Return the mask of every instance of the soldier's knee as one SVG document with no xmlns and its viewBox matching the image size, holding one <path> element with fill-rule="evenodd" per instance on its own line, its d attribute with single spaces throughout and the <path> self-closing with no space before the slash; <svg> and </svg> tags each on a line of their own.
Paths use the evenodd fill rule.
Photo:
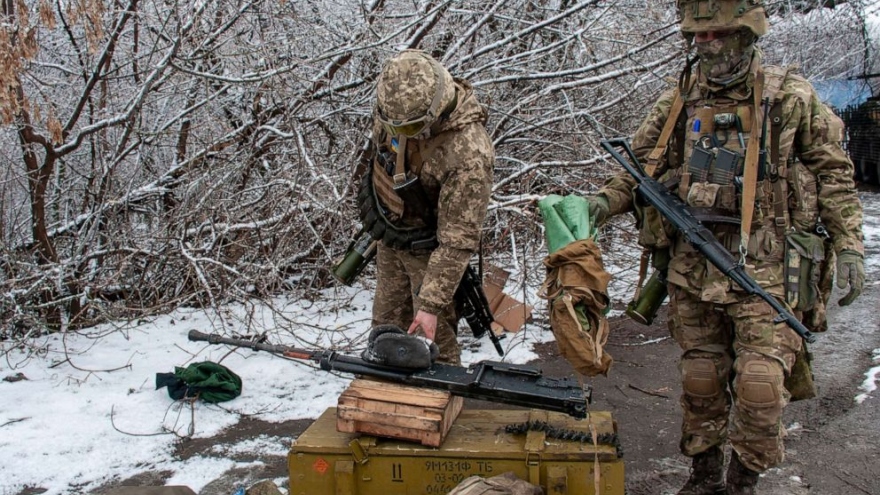
<svg viewBox="0 0 880 495">
<path fill-rule="evenodd" d="M 735 388 L 738 400 L 745 406 L 756 409 L 782 409 L 782 389 L 784 376 L 781 364 L 769 358 L 761 357 L 750 359 L 739 367 L 740 371 L 736 379 Z"/>
<path fill-rule="evenodd" d="M 716 360 L 710 357 L 698 356 L 689 357 L 685 356 L 682 361 L 681 366 L 683 392 L 688 397 L 696 399 L 711 399 L 719 397 L 723 393 L 722 384 L 722 377 Z"/>
</svg>

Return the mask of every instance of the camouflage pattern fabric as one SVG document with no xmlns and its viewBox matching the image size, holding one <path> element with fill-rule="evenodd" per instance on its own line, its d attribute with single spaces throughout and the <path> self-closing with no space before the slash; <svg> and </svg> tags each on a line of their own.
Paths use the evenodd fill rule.
<svg viewBox="0 0 880 495">
<path fill-rule="evenodd" d="M 487 478 L 475 475 L 467 478 L 454 488 L 448 495 L 543 495 L 543 490 L 538 486 L 533 485 L 516 477 L 515 473 L 511 472 L 506 472 L 499 475 Z"/>
<path fill-rule="evenodd" d="M 723 37 L 711 41 L 694 43 L 696 51 L 700 58 L 699 66 L 706 78 L 715 83 L 725 86 L 736 81 L 748 72 L 755 47 L 756 35 L 750 31 L 742 29 Z"/>
<path fill-rule="evenodd" d="M 705 0 L 677 0 L 676 2 L 679 12 L 681 31 L 686 38 L 692 37 L 695 32 L 720 31 L 727 31 L 744 27 L 749 29 L 757 36 L 764 36 L 768 29 L 767 17 L 763 0 L 733 1 Z"/>
<path fill-rule="evenodd" d="M 394 325 L 406 330 L 412 322 L 416 312 L 420 309 L 415 291 L 423 284 L 426 269 L 431 258 L 431 254 L 416 254 L 405 251 L 395 250 L 379 244 L 377 251 L 377 285 L 373 304 L 371 326 Z M 434 314 L 438 315 L 436 332 L 434 342 L 439 348 L 439 355 L 435 361 L 456 365 L 460 365 L 460 347 L 457 340 L 456 333 L 459 316 L 456 311 L 454 302 L 447 304 Z M 447 300 L 452 301 L 452 296 Z"/>
<path fill-rule="evenodd" d="M 774 324 L 772 311 L 766 303 L 746 294 L 688 244 L 658 221 L 642 221 L 641 242 L 651 248 L 669 250 L 670 330 L 682 349 L 681 369 L 683 388 L 682 453 L 692 456 L 728 439 L 746 467 L 760 473 L 783 460 L 781 413 L 790 396 L 782 383 L 803 343 L 785 324 Z M 786 197 L 779 199 L 769 179 L 757 185 L 756 208 L 745 259 L 745 269 L 767 292 L 784 302 L 784 240 L 776 223 L 776 205 L 782 200 L 785 226 L 812 230 L 819 219 L 828 231 L 833 254 L 847 249 L 863 254 L 861 208 L 853 179 L 853 166 L 841 146 L 843 123 L 821 102 L 812 86 L 802 77 L 789 73 L 776 96 L 776 105 L 781 105 L 782 126 L 778 138 L 780 163 L 772 164 L 778 171 Z M 701 76 L 684 96 L 687 125 L 682 157 L 676 156 L 677 143 L 669 143 L 669 153 L 655 174 L 661 180 L 683 177 L 683 167 L 694 153 L 694 144 L 701 136 L 693 131 L 702 107 L 736 114 L 750 105 L 752 88 L 760 66 L 760 52 L 755 53 L 748 76 L 740 83 L 724 89 Z M 675 91 L 669 91 L 660 97 L 632 140 L 634 150 L 643 161 L 654 150 L 672 104 Z M 739 215 L 738 194 L 734 188 L 698 182 L 678 193 L 692 204 L 709 205 L 735 217 Z M 624 172 L 608 180 L 599 193 L 608 199 L 611 214 L 633 211 L 633 179 Z M 708 224 L 721 242 L 736 254 L 739 244 L 739 225 Z M 746 124 L 741 145 L 735 129 L 715 130 L 724 148 L 743 153 L 751 136 Z M 732 388 L 727 385 L 732 372 L 736 375 Z"/>
<path fill-rule="evenodd" d="M 377 108 L 381 109 L 387 118 L 403 122 L 421 117 L 432 110 L 431 105 L 439 84 L 448 90 L 441 95 L 434 110 L 439 114 L 455 97 L 453 78 L 446 69 L 424 52 L 417 50 L 405 50 L 390 60 L 383 67 L 382 75 L 377 85 Z"/>
<path fill-rule="evenodd" d="M 437 238 L 439 246 L 426 255 L 427 265 L 424 269 L 424 276 L 406 273 L 411 280 L 418 279 L 421 286 L 415 300 L 416 308 L 438 315 L 449 306 L 467 263 L 479 247 L 482 225 L 485 218 L 493 181 L 494 149 L 485 127 L 487 116 L 486 110 L 477 100 L 470 85 L 464 81 L 456 79 L 457 105 L 448 118 L 441 119 L 431 127 L 430 136 L 408 140 L 407 151 L 410 170 L 418 170 L 418 177 L 428 199 L 437 215 Z M 380 121 L 374 119 L 373 135 L 377 147 L 385 137 Z M 382 280 L 392 279 L 379 265 L 380 286 L 376 289 L 400 295 L 396 287 L 391 291 L 382 286 Z M 396 322 L 407 329 L 412 320 L 403 324 Z M 402 258 L 406 253 L 396 253 Z"/>
<path fill-rule="evenodd" d="M 784 376 L 794 365 L 796 354 L 802 344 L 800 337 L 783 323 L 774 324 L 775 311 L 757 296 L 748 297 L 737 303 L 722 305 L 701 301 L 699 297 L 684 288 L 671 286 L 669 328 L 682 350 L 679 366 L 683 391 L 680 401 L 683 410 L 681 452 L 691 457 L 713 446 L 722 445 L 728 438 L 745 465 L 760 473 L 783 461 L 783 439 L 785 431 L 781 421 L 782 412 L 791 395 L 783 386 Z M 735 377 L 732 386 L 728 386 L 731 376 Z"/>
</svg>

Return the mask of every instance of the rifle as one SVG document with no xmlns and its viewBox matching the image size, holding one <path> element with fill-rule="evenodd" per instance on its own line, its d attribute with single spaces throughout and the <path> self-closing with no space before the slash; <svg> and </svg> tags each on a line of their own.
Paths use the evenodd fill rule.
<svg viewBox="0 0 880 495">
<path fill-rule="evenodd" d="M 585 418 L 592 391 L 588 386 L 581 387 L 574 379 L 544 377 L 540 369 L 528 366 L 488 361 L 481 362 L 465 367 L 435 363 L 429 369 L 416 371 L 373 364 L 358 358 L 341 354 L 331 350 L 321 350 L 313 351 L 225 337 L 215 334 L 207 334 L 191 329 L 188 334 L 189 340 L 261 350 L 288 358 L 316 362 L 323 371 L 335 371 L 378 378 L 401 384 L 448 391 L 454 395 L 470 398 L 565 413 L 577 418 Z"/>
<path fill-rule="evenodd" d="M 500 343 L 500 339 L 491 328 L 491 324 L 494 320 L 492 313 L 479 276 L 474 268 L 469 263 L 454 296 L 456 303 L 472 332 L 475 338 L 479 339 L 487 333 L 499 356 L 504 356 L 504 351 Z"/>
<path fill-rule="evenodd" d="M 693 216 L 687 206 L 678 196 L 673 194 L 661 183 L 644 173 L 634 152 L 625 137 L 601 141 L 601 145 L 638 183 L 637 191 L 639 196 L 656 209 L 665 218 L 676 227 L 701 254 L 728 277 L 741 287 L 747 294 L 759 296 L 773 308 L 778 314 L 773 323 L 784 322 L 806 341 L 810 343 L 815 342 L 816 338 L 807 328 L 776 299 L 770 295 L 753 279 L 745 271 L 743 267 L 700 221 Z M 621 155 L 616 148 L 623 148 L 628 155 L 629 161 Z"/>
</svg>

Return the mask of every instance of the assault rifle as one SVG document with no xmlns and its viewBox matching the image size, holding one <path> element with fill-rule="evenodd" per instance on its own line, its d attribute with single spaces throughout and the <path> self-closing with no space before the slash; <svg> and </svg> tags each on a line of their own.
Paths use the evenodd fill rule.
<svg viewBox="0 0 880 495">
<path fill-rule="evenodd" d="M 261 350 L 288 358 L 316 362 L 323 371 L 335 371 L 378 378 L 401 384 L 448 391 L 458 396 L 565 413 L 577 418 L 585 418 L 591 395 L 591 388 L 577 384 L 575 380 L 568 378 L 555 379 L 542 376 L 542 370 L 533 367 L 489 361 L 484 361 L 465 367 L 435 363 L 430 368 L 423 370 L 402 369 L 374 364 L 352 356 L 345 355 L 329 350 L 314 351 L 231 338 L 190 330 L 188 337 L 190 341 L 198 341 Z"/>
<path fill-rule="evenodd" d="M 743 289 L 747 294 L 759 296 L 778 313 L 773 323 L 784 322 L 805 340 L 812 343 L 817 339 L 806 327 L 777 300 L 766 292 L 759 284 L 746 273 L 743 267 L 734 257 L 690 211 L 687 206 L 678 196 L 673 194 L 661 183 L 644 173 L 634 152 L 625 137 L 601 141 L 602 147 L 614 157 L 638 183 L 637 191 L 640 197 L 653 207 L 682 233 L 688 241 L 716 267 Z M 629 160 L 618 152 L 617 148 L 623 148 L 629 156 Z"/>
<path fill-rule="evenodd" d="M 458 307 L 476 339 L 478 339 L 487 333 L 499 356 L 504 356 L 504 351 L 500 343 L 500 339 L 491 328 L 491 324 L 494 320 L 490 307 L 478 274 L 472 266 L 468 264 L 463 277 L 455 293 L 454 298 Z"/>
</svg>

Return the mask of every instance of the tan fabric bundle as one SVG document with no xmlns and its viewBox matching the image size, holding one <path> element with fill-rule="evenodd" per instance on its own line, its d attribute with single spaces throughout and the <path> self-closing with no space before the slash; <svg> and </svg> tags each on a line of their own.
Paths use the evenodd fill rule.
<svg viewBox="0 0 880 495">
<path fill-rule="evenodd" d="M 605 271 L 599 247 L 590 239 L 572 242 L 546 257 L 544 261 L 547 273 L 539 295 L 548 301 L 551 328 L 556 338 L 560 354 L 580 373 L 590 376 L 607 373 L 614 359 L 604 349 L 609 333 L 609 326 L 604 314 L 609 303 L 607 288 L 611 275 Z"/>
</svg>

